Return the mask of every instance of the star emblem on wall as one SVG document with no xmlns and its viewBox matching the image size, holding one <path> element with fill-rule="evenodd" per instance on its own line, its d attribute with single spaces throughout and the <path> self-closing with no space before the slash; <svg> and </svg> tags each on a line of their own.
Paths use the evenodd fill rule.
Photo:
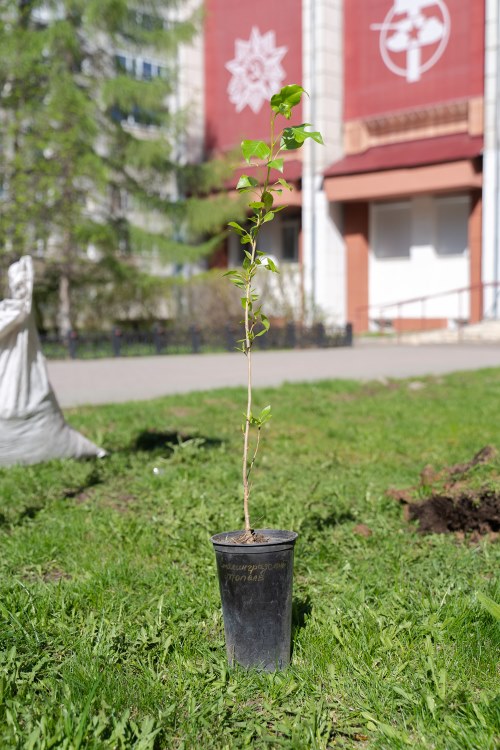
<svg viewBox="0 0 500 750">
<path fill-rule="evenodd" d="M 280 89 L 286 75 L 281 62 L 287 51 L 287 46 L 276 47 L 276 32 L 271 31 L 261 34 L 257 27 L 253 27 L 248 40 L 235 39 L 235 57 L 224 65 L 232 75 L 227 90 L 229 98 L 238 113 L 248 106 L 256 115 L 275 92 Z"/>
</svg>

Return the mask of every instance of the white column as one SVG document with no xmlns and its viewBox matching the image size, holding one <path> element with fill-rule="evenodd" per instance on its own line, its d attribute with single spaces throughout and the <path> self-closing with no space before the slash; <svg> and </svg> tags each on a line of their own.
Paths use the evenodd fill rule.
<svg viewBox="0 0 500 750">
<path fill-rule="evenodd" d="M 303 153 L 302 213 L 304 280 L 306 299 L 306 308 L 312 316 L 316 313 L 327 321 L 345 322 L 345 250 L 339 224 L 340 211 L 329 206 L 322 187 L 322 173 L 328 165 L 342 156 L 343 48 L 343 0 L 303 0 L 303 85 L 309 95 L 304 102 L 304 118 L 323 134 L 325 147 L 308 140 Z"/>
<path fill-rule="evenodd" d="M 486 0 L 485 53 L 484 133 L 483 184 L 482 270 L 483 282 L 500 282 L 500 276 L 500 15 L 498 0 Z M 485 287 L 483 312 L 485 317 L 500 318 L 500 290 Z"/>
<path fill-rule="evenodd" d="M 188 110 L 190 115 L 187 121 L 182 145 L 183 153 L 183 160 L 199 161 L 203 158 L 204 150 L 205 103 L 204 80 L 204 34 L 199 32 L 189 44 L 181 44 L 178 53 L 178 72 L 179 76 L 176 94 L 177 100 L 172 103 L 172 107 L 177 111 Z M 172 12 L 179 22 L 184 21 L 199 8 L 199 0 L 185 0 L 181 7 Z"/>
</svg>

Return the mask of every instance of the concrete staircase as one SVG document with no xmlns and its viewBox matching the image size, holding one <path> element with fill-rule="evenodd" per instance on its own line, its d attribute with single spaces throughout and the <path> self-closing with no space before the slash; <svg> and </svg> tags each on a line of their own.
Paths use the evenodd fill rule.
<svg viewBox="0 0 500 750">
<path fill-rule="evenodd" d="M 479 342 L 483 343 L 492 342 L 500 342 L 500 320 L 484 320 L 482 322 L 454 330 L 443 329 L 416 333 L 401 334 L 398 338 L 398 342 L 407 344 L 458 343 L 468 343 Z"/>
</svg>

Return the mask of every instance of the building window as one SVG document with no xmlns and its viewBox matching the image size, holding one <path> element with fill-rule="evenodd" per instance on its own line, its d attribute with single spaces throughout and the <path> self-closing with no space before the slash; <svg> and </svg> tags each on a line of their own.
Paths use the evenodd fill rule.
<svg viewBox="0 0 500 750">
<path fill-rule="evenodd" d="M 132 56 L 121 52 L 115 56 L 115 63 L 117 72 L 123 74 L 146 81 L 150 81 L 156 78 L 166 79 L 168 76 L 168 71 L 167 67 L 151 60 Z M 110 112 L 111 118 L 117 123 L 126 122 L 130 125 L 138 125 L 152 127 L 157 127 L 161 125 L 161 113 L 144 109 L 143 107 L 136 105 L 125 111 L 117 105 L 112 105 Z"/>
<path fill-rule="evenodd" d="M 137 26 L 147 31 L 156 31 L 168 28 L 168 22 L 164 19 L 158 16 L 138 10 L 132 10 L 128 12 L 129 21 L 132 25 Z"/>
<path fill-rule="evenodd" d="M 410 258 L 411 240 L 411 207 L 409 202 L 378 204 L 373 205 L 373 251 L 375 256 L 380 259 Z"/>
<path fill-rule="evenodd" d="M 468 225 L 469 199 L 464 195 L 444 198 L 436 198 L 435 203 L 435 224 L 436 236 L 435 241 L 436 253 L 440 256 L 464 255 L 468 248 Z"/>
<path fill-rule="evenodd" d="M 124 74 L 143 80 L 151 80 L 156 78 L 168 79 L 168 70 L 166 66 L 150 59 L 146 59 L 138 57 L 133 57 L 124 53 L 120 53 L 115 56 L 116 67 L 118 72 Z"/>
<path fill-rule="evenodd" d="M 282 225 L 282 260 L 286 262 L 298 262 L 299 258 L 299 221 L 288 222 L 284 221 Z"/>
</svg>

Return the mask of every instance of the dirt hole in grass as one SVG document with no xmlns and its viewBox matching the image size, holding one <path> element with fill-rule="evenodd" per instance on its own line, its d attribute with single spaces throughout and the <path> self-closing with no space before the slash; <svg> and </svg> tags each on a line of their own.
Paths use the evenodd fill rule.
<svg viewBox="0 0 500 750">
<path fill-rule="evenodd" d="M 418 521 L 418 529 L 420 533 L 453 533 L 460 535 L 470 532 L 481 535 L 489 534 L 496 539 L 500 531 L 500 478 L 490 472 L 488 486 L 478 486 L 478 472 L 482 472 L 481 465 L 491 463 L 497 456 L 496 448 L 486 445 L 467 462 L 446 467 L 437 472 L 430 466 L 425 466 L 421 473 L 419 484 L 405 489 L 390 489 L 387 494 L 405 506 L 405 518 L 410 521 Z M 499 490 L 491 486 L 498 481 Z M 422 499 L 422 494 L 429 495 Z"/>
<path fill-rule="evenodd" d="M 489 490 L 479 491 L 464 491 L 458 497 L 446 495 L 436 494 L 421 502 L 409 503 L 406 507 L 405 514 L 408 520 L 419 522 L 419 532 L 427 533 L 478 532 L 482 534 L 496 533 L 500 531 L 500 493 Z"/>
</svg>

